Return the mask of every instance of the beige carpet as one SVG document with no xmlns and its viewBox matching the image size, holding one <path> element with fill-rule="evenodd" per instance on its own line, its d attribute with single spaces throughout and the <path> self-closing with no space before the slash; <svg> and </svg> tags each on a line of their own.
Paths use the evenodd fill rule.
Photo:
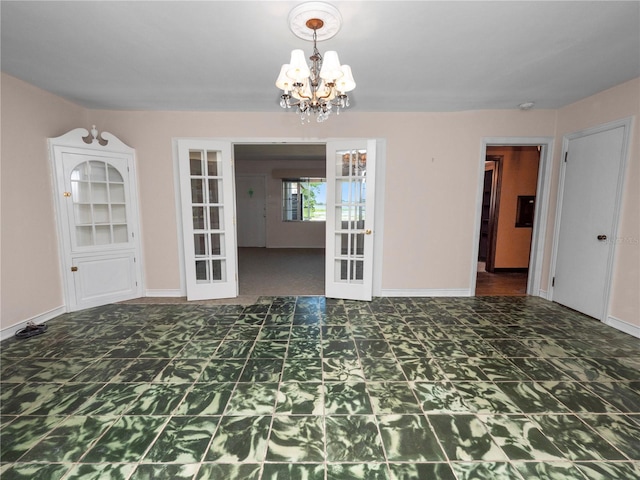
<svg viewBox="0 0 640 480">
<path fill-rule="evenodd" d="M 238 263 L 239 291 L 240 295 L 264 295 L 268 296 L 281 295 L 324 295 L 325 289 L 325 253 L 324 249 L 311 249 L 307 248 L 285 249 L 257 248 L 238 248 Z"/>
<path fill-rule="evenodd" d="M 203 300 L 187 302 L 186 297 L 144 297 L 126 301 L 121 303 L 136 304 L 176 304 L 189 303 L 211 305 L 251 305 L 257 303 L 260 296 L 279 296 L 324 295 L 325 263 L 325 249 L 312 249 L 302 248 L 290 249 L 238 248 L 238 257 L 239 297 L 227 299 Z"/>
</svg>

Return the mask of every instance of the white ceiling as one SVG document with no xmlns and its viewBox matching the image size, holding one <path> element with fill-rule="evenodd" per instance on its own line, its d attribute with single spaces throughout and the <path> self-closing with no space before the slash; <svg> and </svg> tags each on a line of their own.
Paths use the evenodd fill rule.
<svg viewBox="0 0 640 480">
<path fill-rule="evenodd" d="M 358 87 L 350 94 L 354 111 L 450 111 L 517 108 L 521 102 L 534 101 L 537 108 L 558 108 L 631 79 L 640 76 L 640 1 L 595 1 L 329 1 L 341 11 L 343 26 L 336 36 L 318 45 L 320 51 L 337 50 L 342 63 L 350 64 Z M 312 43 L 298 39 L 289 29 L 287 18 L 291 9 L 303 2 L 292 1 L 1 1 L 1 71 L 89 108 L 151 110 L 248 111 L 278 111 L 279 90 L 274 85 L 281 64 L 288 62 L 291 49 L 302 48 L 310 56 Z"/>
</svg>

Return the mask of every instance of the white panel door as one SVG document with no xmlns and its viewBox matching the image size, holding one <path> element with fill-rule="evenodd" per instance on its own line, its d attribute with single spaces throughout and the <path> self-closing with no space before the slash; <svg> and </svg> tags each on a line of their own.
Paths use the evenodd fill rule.
<svg viewBox="0 0 640 480">
<path fill-rule="evenodd" d="M 265 176 L 239 176 L 236 177 L 236 202 L 238 247 L 266 247 L 266 203 L 265 180 Z"/>
<path fill-rule="evenodd" d="M 194 300 L 237 297 L 238 293 L 237 270 L 237 252 L 235 218 L 234 176 L 231 155 L 231 146 L 229 142 L 206 140 L 178 140 L 178 156 L 180 180 L 180 190 L 187 299 Z"/>
<path fill-rule="evenodd" d="M 569 140 L 565 158 L 559 231 L 553 287 L 553 300 L 564 305 L 603 321 L 606 315 L 618 215 L 618 204 L 620 199 L 625 151 L 625 125 L 600 131 L 583 134 Z"/>
<path fill-rule="evenodd" d="M 327 203 L 326 238 L 326 278 L 325 293 L 326 297 L 369 301 L 372 297 L 373 285 L 373 267 L 375 159 L 376 147 L 376 140 L 347 140 L 327 142 Z"/>
<path fill-rule="evenodd" d="M 56 179 L 55 190 L 57 201 L 63 275 L 67 308 L 71 311 L 134 298 L 142 296 L 140 252 L 134 155 L 133 150 L 108 133 L 104 133 L 100 143 L 96 140 L 86 142 L 88 133 L 85 129 L 76 129 L 60 137 L 49 140 Z"/>
</svg>

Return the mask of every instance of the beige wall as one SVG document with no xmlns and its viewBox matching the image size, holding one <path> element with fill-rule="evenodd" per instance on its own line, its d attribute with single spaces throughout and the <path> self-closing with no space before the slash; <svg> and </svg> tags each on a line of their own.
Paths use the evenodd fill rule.
<svg viewBox="0 0 640 480">
<path fill-rule="evenodd" d="M 20 136 L 3 146 L 2 239 L 2 329 L 60 306 L 62 299 L 50 182 L 45 137 L 58 135 L 76 127 L 96 124 L 101 131 L 109 131 L 136 149 L 138 169 L 146 290 L 180 289 L 180 277 L 172 141 L 176 137 L 291 139 L 320 140 L 333 137 L 385 138 L 386 142 L 386 189 L 382 270 L 383 290 L 470 289 L 475 237 L 476 201 L 483 164 L 482 140 L 486 137 L 537 137 L 558 135 L 638 112 L 638 80 L 557 111 L 548 110 L 516 111 L 482 111 L 451 113 L 368 113 L 355 110 L 324 123 L 301 125 L 297 117 L 287 112 L 266 113 L 84 111 L 17 80 L 2 76 L 2 136 Z M 616 265 L 612 312 L 627 322 L 639 324 L 637 304 L 638 244 L 620 249 Z M 638 239 L 637 188 L 627 188 L 620 234 Z M 638 134 L 636 129 L 628 186 L 638 185 Z M 545 271 L 549 270 L 554 207 L 551 211 L 546 244 Z M 556 143 L 553 189 L 557 189 L 557 167 L 560 145 Z M 27 143 L 29 151 L 29 173 L 22 167 Z M 46 128 L 34 129 L 34 123 L 43 122 L 42 117 L 48 118 Z M 11 213 L 5 218 L 6 200 L 11 199 Z M 31 189 L 36 184 L 38 199 L 33 201 Z M 630 294 L 628 282 L 635 282 L 635 295 Z M 11 231 L 11 242 L 5 241 L 5 231 Z M 48 239 L 43 253 L 42 238 Z"/>
<path fill-rule="evenodd" d="M 1 198 L 0 303 L 0 328 L 6 327 L 56 309 L 64 305 L 59 263 L 57 236 L 51 175 L 52 171 L 48 156 L 47 138 L 59 136 L 72 129 L 86 124 L 86 111 L 80 107 L 9 76 L 2 74 L 0 82 L 1 104 Z"/>
<path fill-rule="evenodd" d="M 235 171 L 237 175 L 264 175 L 266 184 L 266 247 L 271 248 L 325 248 L 325 222 L 286 222 L 282 220 L 282 179 L 310 176 L 325 177 L 325 162 L 286 160 L 235 160 Z"/>
</svg>

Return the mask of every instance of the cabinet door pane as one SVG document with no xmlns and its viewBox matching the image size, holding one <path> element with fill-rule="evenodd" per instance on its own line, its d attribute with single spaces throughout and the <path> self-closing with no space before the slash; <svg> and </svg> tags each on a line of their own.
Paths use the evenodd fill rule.
<svg viewBox="0 0 640 480">
<path fill-rule="evenodd" d="M 75 247 L 87 247 L 120 243 L 125 243 L 129 241 L 127 218 L 127 201 L 122 173 L 112 165 L 106 162 L 92 160 L 77 165 L 71 172 L 68 179 L 73 207 L 73 217 L 75 224 Z"/>
</svg>

